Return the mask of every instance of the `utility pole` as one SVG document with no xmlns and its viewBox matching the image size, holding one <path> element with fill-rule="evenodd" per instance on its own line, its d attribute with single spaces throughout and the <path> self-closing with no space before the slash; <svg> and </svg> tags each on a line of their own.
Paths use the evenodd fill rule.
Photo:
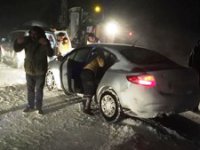
<svg viewBox="0 0 200 150">
<path fill-rule="evenodd" d="M 59 18 L 59 26 L 62 28 L 66 28 L 68 25 L 68 0 L 61 0 L 61 6 L 60 4 L 61 12 Z"/>
</svg>

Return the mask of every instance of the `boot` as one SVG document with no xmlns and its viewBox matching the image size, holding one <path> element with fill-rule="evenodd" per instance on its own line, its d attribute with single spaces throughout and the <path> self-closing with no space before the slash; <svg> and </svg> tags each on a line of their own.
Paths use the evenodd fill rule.
<svg viewBox="0 0 200 150">
<path fill-rule="evenodd" d="M 92 99 L 91 95 L 90 97 L 87 97 L 85 101 L 83 103 L 83 112 L 90 115 L 94 115 L 91 111 L 91 107 L 90 107 Z"/>
<path fill-rule="evenodd" d="M 81 102 L 79 106 L 79 110 L 82 111 L 84 111 L 86 101 L 85 100 Z"/>
<path fill-rule="evenodd" d="M 88 98 L 88 96 L 84 95 L 83 97 L 82 106 L 80 108 L 81 111 L 84 111 L 86 107 L 86 102 Z"/>
</svg>

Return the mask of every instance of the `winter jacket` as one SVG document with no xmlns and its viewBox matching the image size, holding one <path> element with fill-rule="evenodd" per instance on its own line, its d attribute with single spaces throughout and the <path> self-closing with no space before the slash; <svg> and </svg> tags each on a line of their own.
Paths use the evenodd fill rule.
<svg viewBox="0 0 200 150">
<path fill-rule="evenodd" d="M 47 57 L 48 56 L 53 56 L 53 50 L 50 45 L 50 42 L 46 39 L 48 42 L 48 44 L 46 45 L 40 45 L 38 41 L 34 41 L 29 37 L 25 37 L 24 41 L 22 44 L 18 44 L 16 39 L 15 43 L 14 41 L 14 50 L 17 52 L 24 50 L 25 50 L 25 57 L 24 64 L 25 72 L 30 75 L 42 75 L 46 74 L 48 66 Z"/>
<path fill-rule="evenodd" d="M 105 62 L 104 63 L 104 59 L 99 56 L 97 56 L 97 57 L 87 64 L 84 68 L 84 69 L 88 69 L 91 70 L 96 74 L 98 68 L 103 67 Z"/>
<path fill-rule="evenodd" d="M 195 47 L 191 53 L 189 57 L 189 66 L 199 71 L 200 71 L 200 46 L 195 46 Z"/>
</svg>

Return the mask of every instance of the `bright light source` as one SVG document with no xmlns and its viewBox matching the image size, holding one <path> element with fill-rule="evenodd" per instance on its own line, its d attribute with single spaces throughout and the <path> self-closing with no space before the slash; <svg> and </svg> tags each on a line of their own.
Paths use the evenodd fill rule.
<svg viewBox="0 0 200 150">
<path fill-rule="evenodd" d="M 99 6 L 95 6 L 94 10 L 96 13 L 100 13 L 101 11 L 101 7 Z"/>
<path fill-rule="evenodd" d="M 116 22 L 110 22 L 106 25 L 105 30 L 107 35 L 112 35 L 110 36 L 117 34 L 119 30 L 119 28 Z"/>
</svg>

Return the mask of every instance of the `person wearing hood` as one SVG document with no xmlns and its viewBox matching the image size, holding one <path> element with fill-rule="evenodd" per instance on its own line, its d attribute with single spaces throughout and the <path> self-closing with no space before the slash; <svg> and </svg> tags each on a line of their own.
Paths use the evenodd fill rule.
<svg viewBox="0 0 200 150">
<path fill-rule="evenodd" d="M 43 91 L 45 83 L 45 78 L 48 66 L 47 57 L 48 56 L 50 57 L 54 55 L 54 53 L 53 49 L 52 49 L 49 41 L 46 37 L 45 32 L 41 27 L 37 26 L 33 26 L 30 30 L 29 32 L 29 36 L 23 37 L 25 36 L 18 36 L 14 43 L 14 48 L 15 52 L 19 52 L 23 50 L 25 51 L 25 55 L 24 66 L 26 75 L 27 93 L 27 98 L 28 104 L 24 110 L 24 112 L 28 112 L 34 110 L 35 106 L 39 114 L 43 114 L 42 106 L 43 100 Z"/>
</svg>

